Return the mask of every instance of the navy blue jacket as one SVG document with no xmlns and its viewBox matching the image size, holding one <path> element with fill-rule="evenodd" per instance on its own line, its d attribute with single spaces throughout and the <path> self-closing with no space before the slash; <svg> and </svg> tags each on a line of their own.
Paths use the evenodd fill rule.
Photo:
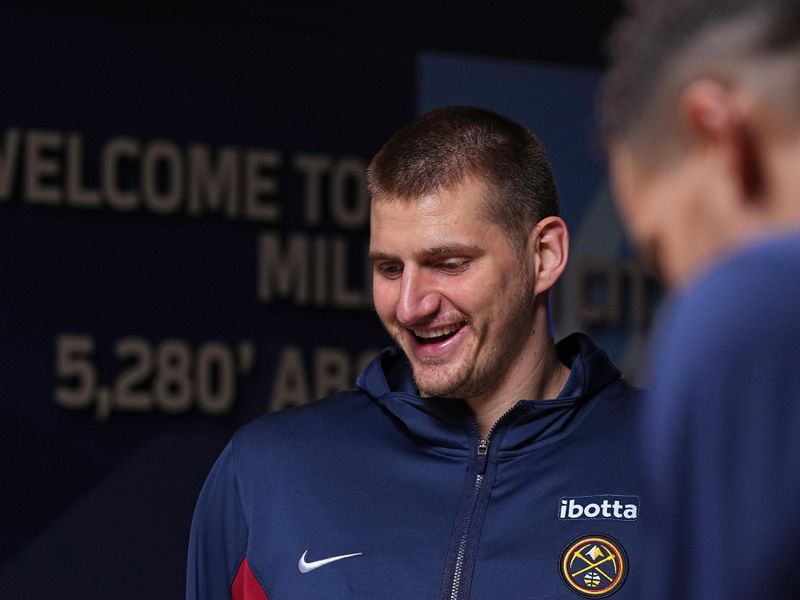
<svg viewBox="0 0 800 600">
<path fill-rule="evenodd" d="M 646 461 L 646 487 L 652 490 L 647 517 L 646 553 L 661 567 L 646 581 L 646 598 L 655 600 L 794 599 L 800 598 L 800 420 L 800 311 L 800 235 L 795 234 L 757 242 L 732 254 L 697 277 L 662 309 L 655 333 L 651 396 L 643 413 L 643 457 Z"/>
<path fill-rule="evenodd" d="M 467 405 L 459 400 L 417 397 L 407 361 L 395 348 L 386 349 L 359 377 L 356 390 L 341 392 L 311 405 L 263 416 L 237 432 L 216 463 L 199 497 L 190 538 L 187 599 L 349 600 L 390 600 L 445 599 L 501 600 L 616 596 L 641 600 L 640 583 L 651 566 L 639 552 L 639 512 L 647 508 L 641 501 L 632 428 L 638 408 L 635 392 L 589 338 L 576 333 L 557 345 L 559 356 L 572 372 L 558 399 L 521 401 L 498 422 L 487 440 L 482 440 Z"/>
</svg>

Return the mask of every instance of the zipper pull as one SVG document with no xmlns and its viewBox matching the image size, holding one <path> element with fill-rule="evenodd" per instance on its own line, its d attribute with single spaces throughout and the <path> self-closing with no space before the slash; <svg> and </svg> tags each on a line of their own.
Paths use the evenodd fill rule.
<svg viewBox="0 0 800 600">
<path fill-rule="evenodd" d="M 477 468 L 478 474 L 484 474 L 487 464 L 487 458 L 489 446 L 489 439 L 480 439 L 478 443 L 477 450 L 478 459 L 477 464 Z"/>
</svg>

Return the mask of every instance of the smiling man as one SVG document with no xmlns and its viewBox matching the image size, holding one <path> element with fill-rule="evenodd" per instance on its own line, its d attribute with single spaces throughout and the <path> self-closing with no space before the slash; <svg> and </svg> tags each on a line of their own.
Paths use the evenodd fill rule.
<svg viewBox="0 0 800 600">
<path fill-rule="evenodd" d="M 376 312 L 396 344 L 383 351 L 357 380 L 357 387 L 304 407 L 262 417 L 237 433 L 214 467 L 200 497 L 192 529 L 187 598 L 418 600 L 425 598 L 491 600 L 591 597 L 641 598 L 640 585 L 647 575 L 639 551 L 639 482 L 630 432 L 638 406 L 635 392 L 588 337 L 576 333 L 555 345 L 549 326 L 548 293 L 567 265 L 568 238 L 547 156 L 535 136 L 512 120 L 478 108 L 446 107 L 425 114 L 394 135 L 371 162 L 368 175 L 372 202 L 370 251 Z"/>
<path fill-rule="evenodd" d="M 546 291 L 554 284 L 566 265 L 568 236 L 564 222 L 554 215 L 543 218 L 527 233 L 533 240 L 510 239 L 514 234 L 488 218 L 486 202 L 493 192 L 490 185 L 471 173 L 448 188 L 439 186 L 412 200 L 380 188 L 380 169 L 387 157 L 380 154 L 372 168 L 373 202 L 370 257 L 375 267 L 373 284 L 375 307 L 382 321 L 411 364 L 416 385 L 422 396 L 465 398 L 473 412 L 483 435 L 518 398 L 554 398 L 564 385 L 570 370 L 558 360 L 549 332 Z"/>
<path fill-rule="evenodd" d="M 606 81 L 601 109 L 621 211 L 643 254 L 671 285 L 672 293 L 659 318 L 653 342 L 651 394 L 643 422 L 643 453 L 652 494 L 646 553 L 654 566 L 642 597 L 650 599 L 710 600 L 800 598 L 800 383 L 796 368 L 800 360 L 800 75 L 800 4 L 795 0 L 643 0 L 631 2 L 631 13 L 617 28 L 613 66 Z"/>
</svg>

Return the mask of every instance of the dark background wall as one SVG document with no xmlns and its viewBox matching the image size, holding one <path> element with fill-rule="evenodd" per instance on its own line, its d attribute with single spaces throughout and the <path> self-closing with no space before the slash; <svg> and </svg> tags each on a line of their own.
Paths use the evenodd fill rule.
<svg viewBox="0 0 800 600">
<path fill-rule="evenodd" d="M 0 598 L 171 599 L 182 597 L 186 540 L 194 499 L 212 462 L 236 427 L 262 413 L 313 400 L 352 381 L 357 371 L 387 340 L 371 310 L 363 259 L 369 224 L 362 168 L 384 140 L 417 113 L 448 102 L 485 105 L 521 121 L 538 133 L 549 150 L 560 185 L 563 213 L 573 231 L 572 265 L 554 301 L 559 336 L 577 328 L 589 330 L 632 375 L 649 322 L 649 286 L 631 258 L 608 194 L 603 159 L 592 143 L 592 106 L 603 63 L 601 42 L 618 5 L 575 1 L 506 3 L 501 7 L 407 3 L 391 6 L 203 2 L 190 3 L 8 2 L 0 10 L 0 52 L 4 85 L 0 100 L 0 465 L 5 488 L 0 500 Z"/>
<path fill-rule="evenodd" d="M 509 1 L 493 4 L 479 2 L 433 2 L 411 1 L 392 3 L 336 2 L 332 3 L 304 2 L 286 3 L 238 0 L 223 2 L 210 0 L 163 2 L 144 0 L 137 2 L 103 2 L 99 0 L 6 0 L 5 5 L 20 9 L 40 11 L 54 15 L 92 17 L 159 26 L 164 25 L 253 33 L 262 37 L 277 33 L 298 35 L 306 38 L 333 40 L 392 46 L 414 52 L 423 49 L 548 62 L 566 65 L 601 67 L 605 64 L 604 40 L 612 22 L 621 12 L 621 0 L 590 2 L 583 0 L 557 0 Z"/>
</svg>

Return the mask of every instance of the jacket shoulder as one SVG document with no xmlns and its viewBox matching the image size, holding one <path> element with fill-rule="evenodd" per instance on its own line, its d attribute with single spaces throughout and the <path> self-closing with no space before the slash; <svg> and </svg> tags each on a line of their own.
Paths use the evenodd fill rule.
<svg viewBox="0 0 800 600">
<path fill-rule="evenodd" d="M 285 449 L 296 449 L 300 440 L 305 445 L 312 443 L 316 440 L 327 439 L 357 431 L 374 418 L 379 409 L 378 405 L 362 390 L 353 389 L 336 393 L 308 404 L 262 415 L 239 429 L 233 436 L 232 443 L 236 450 L 237 456 L 244 458 L 251 452 L 263 452 L 266 447 L 272 453 Z"/>
</svg>

